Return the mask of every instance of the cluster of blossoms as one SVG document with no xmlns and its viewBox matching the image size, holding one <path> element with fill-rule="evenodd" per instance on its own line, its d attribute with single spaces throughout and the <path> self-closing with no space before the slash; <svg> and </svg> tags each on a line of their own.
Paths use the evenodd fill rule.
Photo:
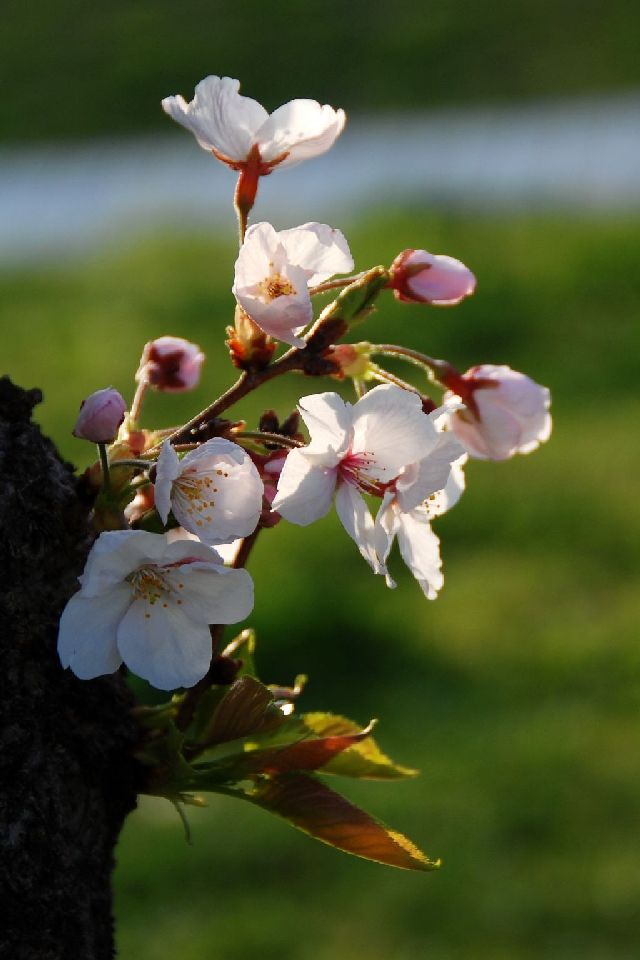
<svg viewBox="0 0 640 960">
<path fill-rule="evenodd" d="M 427 599 L 435 599 L 443 583 L 438 539 L 430 523 L 456 504 L 465 487 L 464 468 L 468 458 L 502 460 L 532 451 L 550 436 L 549 392 L 525 375 L 502 365 L 480 364 L 461 374 L 450 364 L 400 345 L 340 342 L 354 320 L 363 319 L 387 289 L 402 303 L 453 306 L 475 292 L 476 278 L 460 260 L 419 249 L 402 250 L 390 266 L 348 276 L 355 267 L 345 236 L 337 229 L 314 221 L 280 232 L 267 222 L 247 223 L 262 177 L 328 151 L 345 126 L 344 112 L 309 100 L 295 100 L 268 114 L 260 104 L 239 94 L 239 81 L 211 76 L 200 82 L 190 103 L 177 96 L 162 101 L 163 110 L 193 133 L 201 147 L 239 174 L 235 195 L 241 240 L 232 289 L 236 302 L 234 325 L 228 329 L 231 360 L 241 372 L 238 382 L 186 425 L 172 432 L 143 429 L 140 423 L 145 391 L 180 392 L 197 386 L 204 357 L 197 345 L 166 335 L 145 345 L 136 378 L 137 386 L 130 409 L 115 389 L 100 390 L 84 401 L 73 433 L 100 446 L 100 463 L 87 472 L 98 492 L 94 516 L 97 535 L 77 592 L 66 607 L 60 624 L 59 651 L 62 664 L 84 680 L 117 670 L 121 662 L 159 688 L 191 687 L 207 675 L 212 657 L 212 627 L 243 621 L 253 607 L 253 583 L 243 566 L 257 534 L 282 520 L 302 526 L 316 522 L 335 506 L 342 525 L 373 572 L 395 587 L 388 566 L 393 541 Z M 335 392 L 312 393 L 299 399 L 298 412 L 281 425 L 273 411 L 266 411 L 256 431 L 220 417 L 238 400 L 278 375 L 294 371 L 352 381 L 356 399 L 351 404 Z M 374 357 L 407 360 L 443 392 L 439 402 L 380 366 Z M 314 319 L 313 297 L 333 289 L 343 291 Z M 308 431 L 309 443 L 298 431 L 300 416 Z M 289 347 L 274 359 L 279 342 Z"/>
</svg>

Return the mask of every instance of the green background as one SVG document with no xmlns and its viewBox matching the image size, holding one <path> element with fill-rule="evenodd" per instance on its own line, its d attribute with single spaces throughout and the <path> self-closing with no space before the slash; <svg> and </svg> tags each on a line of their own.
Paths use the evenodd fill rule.
<svg viewBox="0 0 640 960">
<path fill-rule="evenodd" d="M 404 246 L 422 247 L 461 258 L 479 276 L 476 296 L 452 310 L 399 305 L 388 296 L 355 338 L 396 341 L 445 357 L 463 369 L 476 362 L 508 363 L 552 388 L 555 432 L 543 450 L 505 463 L 470 463 L 467 491 L 456 509 L 438 522 L 447 579 L 439 600 L 429 604 L 396 558 L 397 591 L 374 578 L 332 515 L 306 530 L 284 524 L 263 534 L 252 557 L 261 676 L 265 681 L 291 682 L 298 671 L 311 675 L 302 707 L 346 713 L 361 723 L 379 716 L 378 741 L 396 760 L 423 769 L 419 779 L 399 784 L 344 784 L 345 792 L 444 862 L 438 874 L 409 874 L 356 860 L 314 842 L 262 812 L 221 797 L 190 814 L 195 844 L 188 846 L 171 806 L 149 798 L 129 820 L 119 847 L 116 877 L 118 937 L 122 957 L 149 960 L 241 960 L 253 956 L 283 960 L 539 960 L 632 960 L 640 941 L 640 838 L 638 511 L 637 381 L 640 224 L 636 218 L 553 215 L 476 217 L 383 207 L 336 224 L 346 231 L 358 268 L 388 262 Z M 7 4 L 0 61 L 7 74 L 4 134 L 8 140 L 168 128 L 156 104 L 161 95 L 190 89 L 208 71 L 240 76 L 245 91 L 271 106 L 302 94 L 354 108 L 408 107 L 612 90 L 638 84 L 633 4 L 392 4 L 205 4 L 191 3 L 86 4 Z M 92 453 L 70 435 L 79 402 L 88 392 L 111 383 L 128 396 L 144 340 L 167 333 L 194 338 L 209 355 L 198 394 L 152 397 L 147 409 L 153 425 L 176 423 L 222 391 L 234 377 L 222 344 L 233 307 L 230 289 L 235 239 L 212 232 L 121 237 L 119 251 L 89 255 L 76 263 L 5 270 L 0 276 L 0 322 L 6 368 L 18 382 L 46 392 L 38 417 L 68 458 L 81 465 Z M 237 408 L 251 423 L 264 406 L 286 414 L 301 394 L 336 386 L 291 376 Z"/>
</svg>

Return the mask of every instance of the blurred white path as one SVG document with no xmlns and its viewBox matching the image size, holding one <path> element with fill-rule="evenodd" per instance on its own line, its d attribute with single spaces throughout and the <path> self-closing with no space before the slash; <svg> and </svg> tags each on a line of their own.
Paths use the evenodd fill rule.
<svg viewBox="0 0 640 960">
<path fill-rule="evenodd" d="M 450 110 L 354 118 L 329 154 L 263 179 L 254 218 L 271 220 L 279 228 L 315 219 L 339 225 L 359 212 L 396 203 L 425 207 L 455 207 L 468 212 L 518 210 L 613 213 L 640 212 L 640 91 L 614 97 L 558 101 L 515 107 Z M 0 264 L 74 256 L 91 247 L 166 225 L 233 230 L 231 199 L 236 176 L 201 150 L 189 133 L 167 122 L 166 136 L 71 145 L 0 149 Z"/>
</svg>

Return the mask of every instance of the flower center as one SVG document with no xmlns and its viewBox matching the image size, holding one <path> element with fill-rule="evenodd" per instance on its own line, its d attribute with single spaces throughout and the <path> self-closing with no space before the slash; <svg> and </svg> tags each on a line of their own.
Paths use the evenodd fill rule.
<svg viewBox="0 0 640 960">
<path fill-rule="evenodd" d="M 196 526 L 202 526 L 204 522 L 212 523 L 210 512 L 215 506 L 214 495 L 218 493 L 219 487 L 214 484 L 214 477 L 208 474 L 194 474 L 184 473 L 176 482 L 179 492 L 187 501 L 185 508 L 187 513 L 193 516 Z M 217 467 L 213 472 L 215 476 L 215 484 L 229 477 L 228 471 Z M 198 514 L 198 519 L 194 518 Z"/>
<path fill-rule="evenodd" d="M 342 459 L 338 467 L 338 475 L 340 479 L 357 487 L 361 492 L 379 497 L 383 496 L 390 483 L 383 483 L 372 478 L 367 472 L 368 468 L 375 463 L 375 458 L 366 452 L 356 454 L 350 453 Z"/>
<path fill-rule="evenodd" d="M 137 569 L 127 576 L 126 580 L 131 584 L 135 599 L 142 599 L 153 605 L 170 593 L 172 589 L 160 568 L 154 565 L 147 565 Z"/>
<path fill-rule="evenodd" d="M 260 295 L 264 298 L 266 302 L 270 302 L 282 296 L 294 295 L 298 292 L 288 280 L 278 273 L 273 273 L 260 282 L 259 287 Z"/>
</svg>

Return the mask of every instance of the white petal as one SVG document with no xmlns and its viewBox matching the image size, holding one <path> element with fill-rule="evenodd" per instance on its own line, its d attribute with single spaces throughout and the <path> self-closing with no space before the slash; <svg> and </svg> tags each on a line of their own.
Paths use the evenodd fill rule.
<svg viewBox="0 0 640 960">
<path fill-rule="evenodd" d="M 435 599 L 444 582 L 441 570 L 441 562 L 438 537 L 434 534 L 426 518 L 425 512 L 419 508 L 408 514 L 401 514 L 397 534 L 399 548 L 404 561 L 419 584 L 426 598 L 431 600 Z"/>
<path fill-rule="evenodd" d="M 207 451 L 189 461 L 185 458 L 186 468 L 173 488 L 172 501 L 174 515 L 180 524 L 191 533 L 195 533 L 204 543 L 215 545 L 247 536 L 256 528 L 262 507 L 264 487 L 257 469 L 248 454 L 237 445 L 226 440 L 226 448 L 221 445 L 211 445 Z"/>
<path fill-rule="evenodd" d="M 439 434 L 437 444 L 426 457 L 403 472 L 396 485 L 398 503 L 402 511 L 409 512 L 429 497 L 445 487 L 450 477 L 453 462 L 464 455 L 464 449 L 451 431 Z"/>
<path fill-rule="evenodd" d="M 278 340 L 296 347 L 304 347 L 305 343 L 299 335 L 313 318 L 313 309 L 305 281 L 300 289 L 296 287 L 296 294 L 280 296 L 268 303 L 251 294 L 236 289 L 235 295 L 238 302 L 245 311 L 263 331 Z M 287 273 L 293 272 L 290 268 Z"/>
<path fill-rule="evenodd" d="M 171 494 L 173 482 L 181 473 L 181 462 L 171 442 L 167 439 L 163 444 L 156 465 L 156 478 L 154 482 L 154 498 L 157 511 L 164 524 L 166 524 L 171 507 Z"/>
<path fill-rule="evenodd" d="M 157 562 L 163 555 L 166 549 L 166 539 L 158 534 L 135 530 L 120 530 L 101 533 L 91 548 L 83 574 L 79 578 L 84 596 L 89 597 L 97 596 L 112 589 L 115 585 L 122 582 L 128 574 L 146 562 Z"/>
<path fill-rule="evenodd" d="M 81 590 L 69 600 L 61 616 L 58 639 L 58 653 L 63 667 L 68 667 L 81 679 L 88 679 L 115 672 L 123 661 L 117 649 L 116 636 L 118 625 L 132 601 L 132 592 L 128 584 L 122 584 L 99 596 L 86 597 Z"/>
<path fill-rule="evenodd" d="M 427 519 L 430 520 L 447 512 L 457 503 L 465 489 L 465 477 L 463 468 L 469 457 L 466 453 L 454 462 L 448 479 L 444 488 L 429 495 L 423 504 Z"/>
<path fill-rule="evenodd" d="M 220 565 L 193 563 L 172 571 L 167 576 L 167 581 L 174 589 L 174 596 L 181 600 L 182 611 L 194 622 L 203 624 L 220 623 L 236 623 L 248 616 L 253 609 L 254 597 L 253 582 L 249 573 L 243 569 L 236 570 Z"/>
<path fill-rule="evenodd" d="M 272 504 L 272 510 L 279 512 L 288 521 L 299 525 L 306 526 L 326 515 L 331 506 L 336 480 L 336 470 L 312 463 L 306 458 L 303 450 L 294 449 L 287 456 L 279 478 L 277 492 Z"/>
<path fill-rule="evenodd" d="M 282 270 L 287 260 L 286 252 L 278 234 L 272 225 L 267 222 L 260 222 L 249 226 L 235 263 L 233 292 L 235 296 L 242 294 L 246 295 L 252 288 L 274 272 L 278 272 Z"/>
<path fill-rule="evenodd" d="M 346 531 L 355 542 L 364 558 L 369 564 L 375 573 L 386 573 L 384 565 L 380 563 L 375 547 L 375 532 L 374 523 L 368 508 L 362 496 L 351 484 L 342 483 L 337 487 L 335 502 L 338 515 Z"/>
<path fill-rule="evenodd" d="M 168 603 L 165 608 L 160 602 L 153 605 L 142 599 L 137 599 L 131 605 L 119 626 L 117 634 L 118 649 L 123 660 L 132 671 L 159 689 L 167 690 L 191 686 L 204 676 L 208 669 L 212 654 L 211 639 L 208 626 L 194 621 L 187 617 L 175 603 Z"/>
<path fill-rule="evenodd" d="M 346 119 L 343 109 L 336 111 L 328 105 L 322 106 L 314 100 L 298 99 L 285 104 L 274 111 L 258 132 L 258 141 L 261 155 L 264 161 L 274 160 L 283 153 L 288 152 L 289 156 L 276 167 L 290 166 L 303 160 L 322 154 L 331 147 L 344 127 Z"/>
<path fill-rule="evenodd" d="M 337 273 L 348 273 L 354 269 L 354 263 L 346 239 L 340 231 L 325 224 L 310 222 L 301 226 L 279 232 L 278 236 L 286 251 L 288 259 L 304 270 L 309 286 L 320 283 Z"/>
<path fill-rule="evenodd" d="M 397 477 L 403 467 L 422 459 L 437 444 L 438 436 L 434 423 L 424 413 L 419 395 L 392 385 L 381 385 L 368 392 L 353 408 L 353 420 L 354 432 L 352 448 L 354 454 L 367 452 L 374 460 L 364 471 L 371 479 L 385 483 Z"/>
<path fill-rule="evenodd" d="M 239 81 L 227 77 L 209 76 L 197 85 L 193 99 L 188 105 L 181 96 L 164 98 L 162 108 L 175 120 L 193 132 L 201 147 L 207 150 L 215 149 L 231 160 L 241 161 L 246 158 L 257 138 L 257 132 L 269 117 L 266 111 L 256 100 L 239 95 Z"/>
<path fill-rule="evenodd" d="M 375 520 L 375 549 L 381 563 L 385 566 L 399 525 L 399 511 L 392 491 L 387 491 L 384 496 Z"/>
<path fill-rule="evenodd" d="M 216 550 L 197 539 L 190 537 L 170 536 L 169 532 L 166 536 L 167 546 L 163 556 L 162 563 L 158 566 L 171 566 L 175 564 L 180 564 L 186 562 L 200 561 L 205 563 L 222 564 L 222 560 Z M 170 532 L 175 534 L 175 530 Z"/>
<path fill-rule="evenodd" d="M 304 452 L 327 466 L 335 466 L 342 457 L 348 452 L 352 437 L 352 418 L 353 408 L 333 391 L 301 397 L 298 403 L 298 408 L 302 418 L 310 433 L 311 442 Z M 323 460 L 323 454 L 328 455 Z"/>
</svg>

